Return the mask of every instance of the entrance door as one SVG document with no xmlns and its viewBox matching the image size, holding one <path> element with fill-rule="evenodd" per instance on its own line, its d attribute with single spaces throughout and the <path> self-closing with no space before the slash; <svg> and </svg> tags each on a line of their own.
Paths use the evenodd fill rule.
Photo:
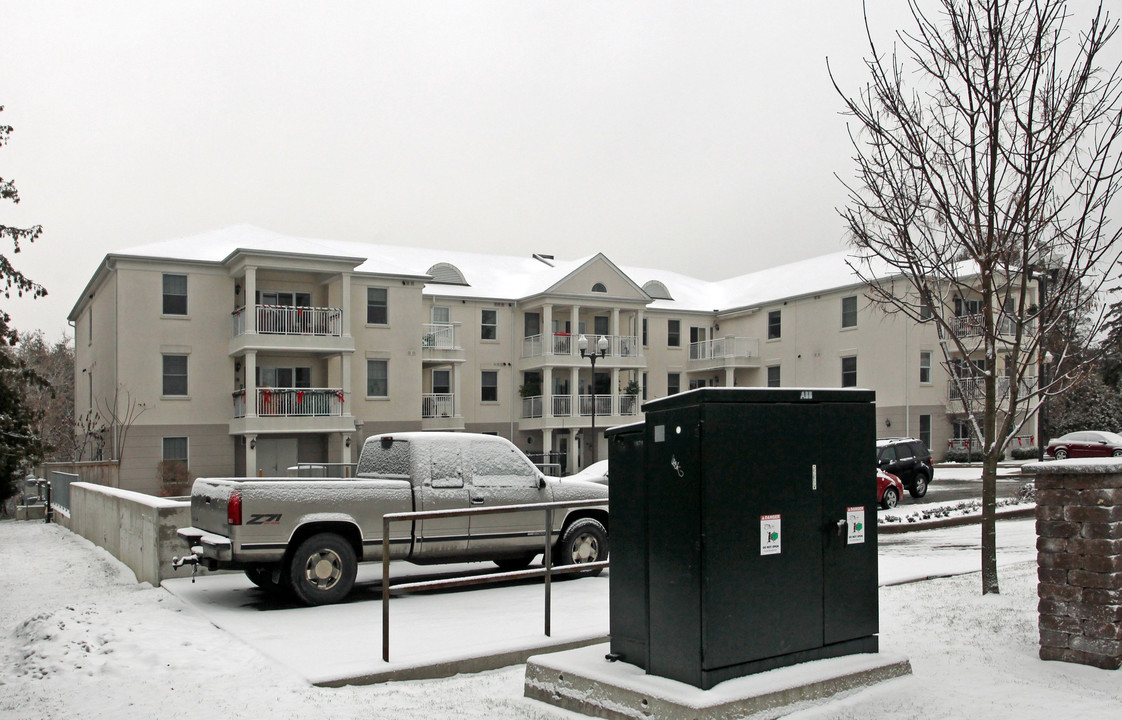
<svg viewBox="0 0 1122 720">
<path fill-rule="evenodd" d="M 281 438 L 259 437 L 256 441 L 257 472 L 265 477 L 287 477 L 289 468 L 298 464 L 298 446 L 296 438 Z"/>
</svg>

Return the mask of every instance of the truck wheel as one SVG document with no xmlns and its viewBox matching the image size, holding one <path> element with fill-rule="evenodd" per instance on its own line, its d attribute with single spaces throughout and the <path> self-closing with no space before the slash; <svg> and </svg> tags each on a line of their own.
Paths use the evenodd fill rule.
<svg viewBox="0 0 1122 720">
<path fill-rule="evenodd" d="M 259 588 L 268 593 L 280 593 L 287 590 L 287 583 L 283 571 L 276 574 L 278 579 L 274 581 L 274 574 L 275 566 L 263 565 L 247 567 L 244 571 L 248 579 L 252 582 Z"/>
<path fill-rule="evenodd" d="M 928 480 L 925 473 L 920 472 L 915 475 L 913 485 L 909 490 L 910 495 L 914 498 L 921 498 L 925 496 L 927 492 Z"/>
<path fill-rule="evenodd" d="M 556 565 L 561 566 L 590 563 L 606 560 L 608 556 L 607 532 L 600 522 L 591 518 L 583 518 L 575 521 L 568 527 L 562 536 L 556 551 Z M 599 568 L 587 573 L 591 575 L 598 575 L 603 568 Z"/>
<path fill-rule="evenodd" d="M 329 604 L 341 601 L 352 589 L 357 571 L 356 553 L 349 543 L 338 535 L 331 533 L 321 533 L 312 536 L 302 542 L 292 555 L 288 566 L 290 582 L 293 591 L 299 600 L 310 606 Z"/>
<path fill-rule="evenodd" d="M 506 571 L 514 571 L 523 569 L 529 566 L 539 553 L 535 553 L 529 555 L 512 558 L 497 559 L 492 562 L 501 570 Z"/>
</svg>

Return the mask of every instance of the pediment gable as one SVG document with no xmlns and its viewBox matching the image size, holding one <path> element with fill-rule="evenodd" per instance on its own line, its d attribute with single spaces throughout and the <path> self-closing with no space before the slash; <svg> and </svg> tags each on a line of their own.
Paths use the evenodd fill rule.
<svg viewBox="0 0 1122 720">
<path fill-rule="evenodd" d="M 647 303 L 652 300 L 638 284 L 600 252 L 548 288 L 543 294 L 571 297 L 610 298 L 614 301 L 629 301 Z"/>
</svg>

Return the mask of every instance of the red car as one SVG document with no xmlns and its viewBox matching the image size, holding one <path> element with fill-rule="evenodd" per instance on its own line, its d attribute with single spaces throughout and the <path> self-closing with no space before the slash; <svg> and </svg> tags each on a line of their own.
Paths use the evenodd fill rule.
<svg viewBox="0 0 1122 720">
<path fill-rule="evenodd" d="M 904 488 L 900 479 L 896 476 L 878 469 L 877 472 L 877 496 L 880 506 L 885 509 L 890 509 L 895 507 L 902 496 Z"/>
<path fill-rule="evenodd" d="M 1059 460 L 1070 458 L 1101 457 L 1122 457 L 1122 435 L 1111 432 L 1095 431 L 1080 431 L 1066 434 L 1056 439 L 1051 440 L 1045 450 L 1045 454 Z"/>
</svg>

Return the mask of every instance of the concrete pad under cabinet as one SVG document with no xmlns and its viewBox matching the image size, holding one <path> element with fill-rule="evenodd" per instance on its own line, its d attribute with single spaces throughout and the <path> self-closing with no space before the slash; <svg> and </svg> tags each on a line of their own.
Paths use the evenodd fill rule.
<svg viewBox="0 0 1122 720">
<path fill-rule="evenodd" d="M 606 643 L 562 652 L 532 657 L 527 661 L 524 696 L 580 713 L 611 720 L 728 720 L 732 718 L 772 718 L 787 714 L 803 706 L 841 694 L 859 690 L 879 682 L 910 674 L 910 662 L 903 655 L 861 654 L 808 662 L 726 681 L 707 691 L 669 679 L 647 674 L 639 667 L 622 662 L 608 662 L 605 658 L 610 646 Z"/>
</svg>

